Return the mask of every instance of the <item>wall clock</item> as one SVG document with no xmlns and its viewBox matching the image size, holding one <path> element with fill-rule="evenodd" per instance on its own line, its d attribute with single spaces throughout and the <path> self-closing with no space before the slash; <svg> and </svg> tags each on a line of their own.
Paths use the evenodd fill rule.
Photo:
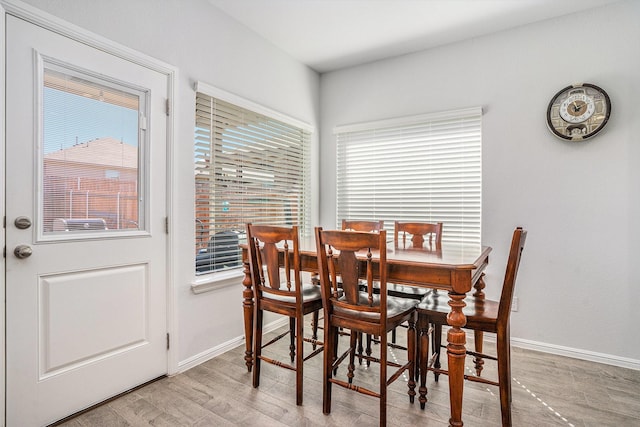
<svg viewBox="0 0 640 427">
<path fill-rule="evenodd" d="M 603 129 L 609 119 L 611 110 L 611 103 L 608 94 L 598 86 L 587 83 L 570 85 L 562 89 L 553 96 L 547 108 L 547 124 L 552 133 L 563 140 L 574 141 L 582 141 L 592 137 Z"/>
</svg>

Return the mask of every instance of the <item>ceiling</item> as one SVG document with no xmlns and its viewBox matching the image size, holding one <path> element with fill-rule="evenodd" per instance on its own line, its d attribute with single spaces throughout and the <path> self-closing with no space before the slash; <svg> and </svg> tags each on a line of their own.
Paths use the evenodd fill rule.
<svg viewBox="0 0 640 427">
<path fill-rule="evenodd" d="M 443 45 L 615 2 L 621 0 L 208 0 L 214 5 L 296 59 L 321 73 Z"/>
</svg>

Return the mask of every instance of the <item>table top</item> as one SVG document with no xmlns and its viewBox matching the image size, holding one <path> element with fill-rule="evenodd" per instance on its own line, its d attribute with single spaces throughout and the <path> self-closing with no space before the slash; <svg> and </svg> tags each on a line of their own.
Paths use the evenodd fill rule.
<svg viewBox="0 0 640 427">
<path fill-rule="evenodd" d="M 441 250 L 416 249 L 412 248 L 410 249 L 394 248 L 393 240 L 387 244 L 387 264 L 415 265 L 426 266 L 432 265 L 441 269 L 476 269 L 479 263 L 484 262 L 493 248 L 486 246 L 482 246 L 478 244 L 467 244 L 447 242 L 442 242 L 442 246 Z M 314 238 L 300 238 L 300 251 L 302 256 L 316 256 L 316 244 Z M 376 253 L 372 252 L 373 259 L 376 259 Z"/>
<path fill-rule="evenodd" d="M 448 242 L 442 242 L 442 250 L 414 249 L 395 249 L 392 241 L 387 243 L 387 278 L 388 282 L 424 287 L 446 289 L 452 289 L 459 293 L 466 293 L 477 282 L 488 263 L 488 257 L 492 247 L 475 244 L 464 244 Z M 309 237 L 304 237 L 299 240 L 302 271 L 317 271 L 317 254 L 315 238 Z M 372 256 L 374 263 L 377 258 L 376 252 L 372 250 Z M 244 251 L 246 256 L 247 244 L 240 244 Z M 367 256 L 363 250 L 362 260 Z"/>
</svg>

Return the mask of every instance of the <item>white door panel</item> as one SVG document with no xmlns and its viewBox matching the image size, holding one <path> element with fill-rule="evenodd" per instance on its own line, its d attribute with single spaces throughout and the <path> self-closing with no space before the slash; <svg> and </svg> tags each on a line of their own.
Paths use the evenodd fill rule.
<svg viewBox="0 0 640 427">
<path fill-rule="evenodd" d="M 88 364 L 117 353 L 127 351 L 148 343 L 147 328 L 148 308 L 146 302 L 146 295 L 148 291 L 147 266 L 143 264 L 132 266 L 124 266 L 43 276 L 39 277 L 39 303 L 40 355 L 40 378 L 46 378 Z M 69 301 L 81 301 L 81 304 L 70 305 Z M 118 311 L 111 308 L 118 307 Z"/>
<path fill-rule="evenodd" d="M 35 426 L 49 424 L 167 372 L 166 257 L 167 239 L 164 228 L 166 212 L 166 126 L 165 102 L 168 86 L 166 75 L 13 17 L 7 15 L 6 62 L 6 175 L 7 219 L 6 300 L 7 426 Z M 14 248 L 22 245 L 31 249 L 31 256 L 22 259 L 14 255 Z M 30 219 L 32 226 L 22 229 L 13 222 L 21 216 Z"/>
</svg>

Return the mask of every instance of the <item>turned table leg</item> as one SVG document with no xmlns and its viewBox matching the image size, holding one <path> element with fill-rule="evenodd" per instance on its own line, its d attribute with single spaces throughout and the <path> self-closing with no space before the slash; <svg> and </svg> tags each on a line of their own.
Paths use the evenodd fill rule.
<svg viewBox="0 0 640 427">
<path fill-rule="evenodd" d="M 449 303 L 451 310 L 447 317 L 447 322 L 451 327 L 447 334 L 448 345 L 447 346 L 447 351 L 449 371 L 449 384 L 451 417 L 448 424 L 452 427 L 463 426 L 462 417 L 462 407 L 464 380 L 464 368 L 466 352 L 466 337 L 465 332 L 461 329 L 466 323 L 466 318 L 462 310 L 465 305 L 464 300 L 466 294 L 458 294 L 453 292 L 449 293 L 450 300 Z"/>
<path fill-rule="evenodd" d="M 248 371 L 251 372 L 252 368 L 253 350 L 252 352 L 253 338 L 253 323 L 254 307 L 252 283 L 249 263 L 243 252 L 243 268 L 244 278 L 242 283 L 244 287 L 243 292 L 243 308 L 244 318 L 245 340 L 246 349 L 244 358 Z"/>
</svg>

